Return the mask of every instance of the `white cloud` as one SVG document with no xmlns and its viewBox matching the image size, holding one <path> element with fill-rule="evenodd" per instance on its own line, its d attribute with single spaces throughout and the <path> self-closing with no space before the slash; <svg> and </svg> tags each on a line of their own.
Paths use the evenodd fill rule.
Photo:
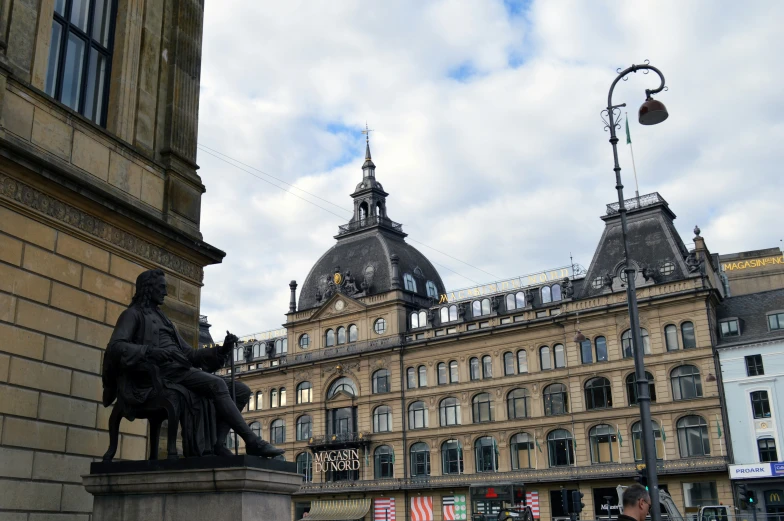
<svg viewBox="0 0 784 521">
<path fill-rule="evenodd" d="M 611 150 L 599 116 L 616 69 L 648 58 L 665 73 L 670 91 L 657 95 L 670 109 L 670 119 L 658 127 L 642 127 L 634 120 L 646 88 L 656 87 L 656 77 L 639 73 L 617 87 L 614 101 L 628 103 L 641 192 L 660 191 L 679 217 L 676 224 L 688 244 L 694 224 L 699 224 L 712 252 L 732 252 L 780 245 L 782 137 L 781 59 L 783 3 L 522 1 L 522 13 L 511 14 L 500 0 L 409 2 L 210 2 L 206 3 L 199 142 L 349 210 L 352 206 L 349 195 L 360 178 L 364 144 L 358 132 L 366 120 L 375 131 L 371 144 L 378 177 L 388 192 L 389 217 L 403 223 L 411 238 L 486 270 L 482 272 L 413 242 L 438 267 L 446 285 L 453 289 L 497 277 L 506 277 L 567 264 L 571 251 L 577 262 L 588 265 L 601 232 L 604 206 L 615 198 Z M 293 192 L 343 217 L 336 217 L 200 151 L 201 174 L 208 191 L 203 197 L 202 228 L 205 240 L 228 252 L 223 264 L 206 268 L 201 311 L 209 316 L 216 333 L 228 329 L 242 334 L 277 327 L 286 319 L 289 280 L 303 281 L 314 262 L 334 243 L 333 235 L 351 214 L 292 188 Z M 623 139 L 619 145 L 627 196 L 635 191 L 628 148 Z"/>
</svg>

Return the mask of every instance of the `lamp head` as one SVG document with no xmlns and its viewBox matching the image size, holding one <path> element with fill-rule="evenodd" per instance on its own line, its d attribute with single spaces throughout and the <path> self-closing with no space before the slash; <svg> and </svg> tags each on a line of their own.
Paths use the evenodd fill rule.
<svg viewBox="0 0 784 521">
<path fill-rule="evenodd" d="M 668 113 L 666 108 L 662 102 L 654 99 L 649 95 L 646 100 L 641 106 L 639 110 L 639 123 L 643 125 L 654 125 L 662 122 L 668 118 Z"/>
</svg>

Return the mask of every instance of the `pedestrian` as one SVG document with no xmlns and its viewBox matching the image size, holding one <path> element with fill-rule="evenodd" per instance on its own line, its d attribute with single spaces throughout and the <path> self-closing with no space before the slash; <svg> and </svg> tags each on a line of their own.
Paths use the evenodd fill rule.
<svg viewBox="0 0 784 521">
<path fill-rule="evenodd" d="M 628 487 L 624 490 L 622 499 L 623 513 L 618 517 L 618 521 L 644 521 L 649 512 L 651 505 L 651 499 L 648 490 L 640 484 L 635 484 Z"/>
</svg>

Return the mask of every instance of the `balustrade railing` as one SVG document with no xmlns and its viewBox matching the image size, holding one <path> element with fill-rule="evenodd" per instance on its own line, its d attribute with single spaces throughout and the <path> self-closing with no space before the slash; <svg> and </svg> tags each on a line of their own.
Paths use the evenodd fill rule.
<svg viewBox="0 0 784 521">
<path fill-rule="evenodd" d="M 668 204 L 658 192 L 648 194 L 623 200 L 627 210 L 637 209 L 659 203 Z M 607 205 L 607 215 L 613 215 L 619 213 L 619 203 L 612 203 Z"/>
<path fill-rule="evenodd" d="M 340 225 L 338 235 L 341 235 L 355 231 L 368 227 L 378 225 L 390 228 L 396 231 L 402 232 L 402 224 L 393 221 L 389 218 L 372 215 L 357 221 L 350 222 L 344 225 Z"/>
</svg>

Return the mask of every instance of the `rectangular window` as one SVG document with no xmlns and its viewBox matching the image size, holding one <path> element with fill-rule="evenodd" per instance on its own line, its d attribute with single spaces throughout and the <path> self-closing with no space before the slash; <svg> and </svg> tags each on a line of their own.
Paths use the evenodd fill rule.
<svg viewBox="0 0 784 521">
<path fill-rule="evenodd" d="M 513 320 L 509 317 L 505 317 L 500 320 L 501 325 L 510 324 L 512 321 Z"/>
<path fill-rule="evenodd" d="M 536 314 L 536 318 L 540 318 L 547 317 L 548 315 L 547 309 L 542 311 L 537 311 Z"/>
<path fill-rule="evenodd" d="M 52 21 L 51 39 L 45 85 L 46 93 L 101 126 L 105 126 L 109 87 L 113 38 L 113 24 L 116 0 L 58 0 L 55 4 Z"/>
<path fill-rule="evenodd" d="M 768 321 L 770 331 L 784 329 L 784 313 L 776 313 L 768 315 Z"/>
<path fill-rule="evenodd" d="M 769 399 L 767 391 L 755 391 L 750 393 L 751 404 L 754 418 L 759 419 L 770 418 L 771 416 Z"/>
<path fill-rule="evenodd" d="M 446 332 L 448 333 L 446 334 L 456 334 L 457 332 L 457 328 L 453 328 L 455 327 L 451 328 L 448 328 Z"/>
<path fill-rule="evenodd" d="M 757 376 L 764 375 L 764 368 L 762 358 L 760 354 L 750 355 L 745 357 L 747 376 Z"/>
<path fill-rule="evenodd" d="M 716 483 L 712 482 L 683 483 L 684 499 L 684 503 L 686 508 L 713 505 L 718 505 L 718 497 Z"/>
<path fill-rule="evenodd" d="M 477 330 L 478 328 L 478 324 L 476 323 L 472 323 L 474 324 L 469 324 L 467 325 L 467 329 L 468 331 Z"/>
<path fill-rule="evenodd" d="M 739 332 L 738 321 L 735 319 L 731 320 L 727 320 L 720 323 L 721 331 L 721 336 L 724 337 L 739 336 Z"/>
<path fill-rule="evenodd" d="M 434 336 L 439 337 L 439 336 L 443 336 L 445 333 L 446 332 L 442 329 L 443 330 L 436 330 Z"/>
</svg>

